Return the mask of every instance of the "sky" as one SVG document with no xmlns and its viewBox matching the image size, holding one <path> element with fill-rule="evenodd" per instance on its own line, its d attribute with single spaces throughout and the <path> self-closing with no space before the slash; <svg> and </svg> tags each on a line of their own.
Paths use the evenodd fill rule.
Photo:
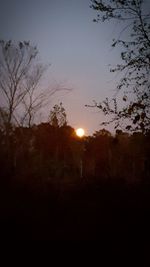
<svg viewBox="0 0 150 267">
<path fill-rule="evenodd" d="M 87 135 L 92 133 L 101 128 L 100 123 L 105 120 L 104 116 L 96 109 L 88 108 L 84 105 L 91 104 L 93 100 L 99 101 L 103 100 L 106 96 L 112 96 L 115 92 L 115 75 L 109 72 L 109 64 L 114 65 L 120 58 L 119 53 L 111 48 L 111 44 L 112 40 L 118 31 L 117 30 L 118 24 L 107 24 L 94 23 L 93 20 L 96 16 L 95 10 L 90 9 L 90 0 L 0 0 L 0 39 L 8 40 L 11 39 L 17 41 L 30 40 L 31 44 L 37 45 L 40 55 L 40 59 L 43 64 L 51 64 L 49 68 L 47 77 L 50 87 L 57 86 L 72 89 L 70 92 L 62 91 L 53 96 L 48 107 L 45 108 L 45 116 L 54 105 L 62 102 L 66 110 L 69 125 L 75 128 L 82 127 L 85 129 Z"/>
</svg>

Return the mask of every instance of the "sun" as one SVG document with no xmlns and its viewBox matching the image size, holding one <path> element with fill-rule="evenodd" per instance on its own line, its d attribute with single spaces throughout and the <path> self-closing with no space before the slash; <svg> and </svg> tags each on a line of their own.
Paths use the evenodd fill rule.
<svg viewBox="0 0 150 267">
<path fill-rule="evenodd" d="M 83 128 L 78 128 L 76 131 L 77 136 L 79 137 L 83 137 L 85 134 L 85 132 Z"/>
</svg>

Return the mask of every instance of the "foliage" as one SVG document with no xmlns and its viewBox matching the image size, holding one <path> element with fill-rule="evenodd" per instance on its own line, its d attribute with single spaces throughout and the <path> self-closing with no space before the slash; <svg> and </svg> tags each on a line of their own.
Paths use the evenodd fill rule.
<svg viewBox="0 0 150 267">
<path fill-rule="evenodd" d="M 123 28 L 118 38 L 113 40 L 112 47 L 120 46 L 122 50 L 121 55 L 122 63 L 116 65 L 116 67 L 111 69 L 111 72 L 115 72 L 122 73 L 122 77 L 117 86 L 117 93 L 122 89 L 124 93 L 122 98 L 125 104 L 123 109 L 118 109 L 118 100 L 116 97 L 111 100 L 107 99 L 100 104 L 94 103 L 99 109 L 103 111 L 105 115 L 113 115 L 111 122 L 114 121 L 116 126 L 117 127 L 122 124 L 122 120 L 127 120 L 126 129 L 129 130 L 140 130 L 145 133 L 149 128 L 150 124 L 150 53 L 150 15 L 144 6 L 147 1 L 137 0 L 111 0 L 107 1 L 103 0 L 98 1 L 92 0 L 92 4 L 91 7 L 98 12 L 97 18 L 93 21 L 105 21 L 116 20 L 123 24 Z M 124 34 L 124 37 L 120 37 Z M 131 122 L 129 125 L 129 119 Z"/>
<path fill-rule="evenodd" d="M 65 109 L 62 104 L 61 102 L 59 105 L 57 103 L 50 112 L 49 119 L 50 126 L 51 125 L 55 127 L 59 127 L 64 126 L 67 124 L 66 113 Z"/>
</svg>

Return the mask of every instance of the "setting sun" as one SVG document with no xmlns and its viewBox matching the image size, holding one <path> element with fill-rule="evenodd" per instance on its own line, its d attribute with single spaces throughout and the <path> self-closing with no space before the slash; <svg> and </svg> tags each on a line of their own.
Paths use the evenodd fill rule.
<svg viewBox="0 0 150 267">
<path fill-rule="evenodd" d="M 78 128 L 76 131 L 77 136 L 79 137 L 83 137 L 85 133 L 84 129 L 82 128 Z"/>
</svg>

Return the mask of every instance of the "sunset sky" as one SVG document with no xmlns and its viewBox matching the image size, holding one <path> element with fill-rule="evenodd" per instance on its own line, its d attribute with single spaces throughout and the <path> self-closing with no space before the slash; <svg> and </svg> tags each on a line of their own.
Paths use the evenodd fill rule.
<svg viewBox="0 0 150 267">
<path fill-rule="evenodd" d="M 91 104 L 94 99 L 98 101 L 114 94 L 115 82 L 115 75 L 110 73 L 108 65 L 117 63 L 120 57 L 119 52 L 111 48 L 111 40 L 118 34 L 119 24 L 97 24 L 92 21 L 96 16 L 95 10 L 90 9 L 90 0 L 20 0 L 0 0 L 1 7 L 0 10 L 0 39 L 9 40 L 7 39 L 18 40 L 30 40 L 31 43 L 37 45 L 40 54 L 40 58 L 43 63 L 50 64 L 48 79 L 50 86 L 60 86 L 73 89 L 70 93 L 62 92 L 54 96 L 51 101 L 50 106 L 45 109 L 45 115 L 49 110 L 56 103 L 62 102 L 66 110 L 69 124 L 75 128 L 80 127 L 85 128 L 87 134 L 91 134 L 96 130 L 100 129 L 99 123 L 105 119 L 98 111 L 85 107 L 85 104 Z"/>
</svg>

